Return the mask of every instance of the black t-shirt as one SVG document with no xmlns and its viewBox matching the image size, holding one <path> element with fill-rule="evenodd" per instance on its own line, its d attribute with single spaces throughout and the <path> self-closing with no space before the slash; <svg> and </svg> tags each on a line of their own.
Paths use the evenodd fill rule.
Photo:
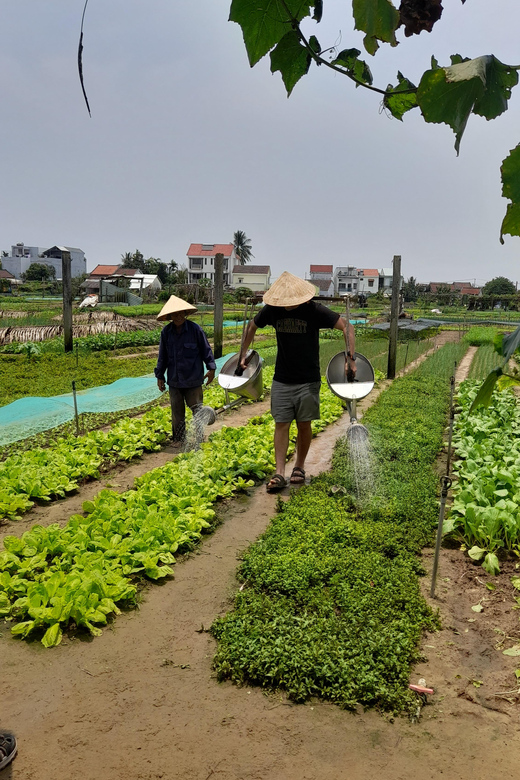
<svg viewBox="0 0 520 780">
<path fill-rule="evenodd" d="M 261 328 L 270 325 L 275 328 L 277 339 L 277 354 L 274 379 L 285 384 L 297 384 L 320 381 L 319 346 L 319 330 L 325 328 L 334 328 L 340 315 L 313 300 L 292 309 L 267 305 L 253 318 L 256 326 Z"/>
</svg>

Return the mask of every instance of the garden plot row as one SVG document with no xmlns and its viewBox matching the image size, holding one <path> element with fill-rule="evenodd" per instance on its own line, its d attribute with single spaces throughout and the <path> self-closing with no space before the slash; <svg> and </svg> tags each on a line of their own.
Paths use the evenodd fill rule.
<svg viewBox="0 0 520 780">
<path fill-rule="evenodd" d="M 69 436 L 46 448 L 36 448 L 9 457 L 0 463 L 0 517 L 12 518 L 29 510 L 34 504 L 34 500 L 51 501 L 77 489 L 80 483 L 88 479 L 99 478 L 101 471 L 118 462 L 129 461 L 148 452 L 158 451 L 171 432 L 171 415 L 169 407 L 156 407 L 137 418 L 126 418 L 118 422 L 108 431 L 95 430 L 81 437 Z M 225 402 L 224 392 L 218 385 L 210 385 L 204 392 L 205 403 L 217 408 Z M 272 377 L 273 369 L 266 369 L 264 376 L 266 386 Z"/>
<path fill-rule="evenodd" d="M 176 459 L 136 480 L 135 489 L 121 494 L 108 490 L 102 490 L 95 499 L 84 503 L 85 515 L 73 515 L 64 528 L 54 524 L 45 528 L 37 525 L 21 536 L 6 536 L 0 558 L 0 615 L 14 623 L 11 630 L 14 635 L 22 638 L 41 634 L 43 644 L 48 647 L 59 644 L 65 627 L 82 627 L 97 636 L 109 617 L 117 614 L 121 605 L 133 604 L 140 579 L 144 577 L 154 580 L 171 575 L 176 552 L 189 550 L 210 527 L 215 515 L 214 502 L 252 485 L 274 468 L 272 447 L 273 421 L 268 414 L 254 418 L 243 428 L 226 427 L 215 433 L 199 450 L 179 455 Z M 322 389 L 322 419 L 313 424 L 314 433 L 341 416 L 343 410 L 339 401 L 328 389 Z"/>
<path fill-rule="evenodd" d="M 506 558 L 512 553 L 520 558 L 520 411 L 516 396 L 508 389 L 494 392 L 491 405 L 487 408 L 479 407 L 471 413 L 470 408 L 481 383 L 467 381 L 460 386 L 457 399 L 462 409 L 455 422 L 453 442 L 457 459 L 453 468 L 456 479 L 453 489 L 453 501 L 449 515 L 444 525 L 444 532 L 455 538 L 469 548 L 468 553 L 473 560 L 482 561 L 482 566 L 491 575 L 498 574 L 500 567 L 499 558 Z"/>
<path fill-rule="evenodd" d="M 432 541 L 438 515 L 437 478 L 433 465 L 442 445 L 449 400 L 449 377 L 466 348 L 464 344 L 448 344 L 425 361 L 416 371 L 394 382 L 365 414 L 362 422 L 368 427 L 373 454 L 374 484 L 371 497 L 360 504 L 352 498 L 353 468 L 346 439 L 337 442 L 331 473 L 323 474 L 284 503 L 266 532 L 246 552 L 238 574 L 245 587 L 237 594 L 233 610 L 213 624 L 212 631 L 219 643 L 214 663 L 218 678 L 285 690 L 292 699 L 300 702 L 311 696 L 323 697 L 349 709 L 359 704 L 394 711 L 416 711 L 417 701 L 408 688 L 411 666 L 419 658 L 419 641 L 423 630 L 434 630 L 439 621 L 421 596 L 418 577 L 422 573 L 419 554 Z"/>
</svg>

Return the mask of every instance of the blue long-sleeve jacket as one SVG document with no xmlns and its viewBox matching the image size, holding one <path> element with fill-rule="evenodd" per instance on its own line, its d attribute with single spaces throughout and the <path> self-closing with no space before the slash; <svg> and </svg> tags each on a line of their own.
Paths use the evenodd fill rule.
<svg viewBox="0 0 520 780">
<path fill-rule="evenodd" d="M 188 388 L 201 386 L 204 378 L 204 363 L 208 370 L 215 370 L 216 366 L 213 354 L 207 338 L 200 326 L 190 320 L 186 320 L 179 334 L 174 324 L 170 322 L 163 328 L 160 340 L 158 360 L 154 373 L 157 379 L 164 380 L 167 371 L 167 382 L 169 386 L 180 388 Z"/>
</svg>

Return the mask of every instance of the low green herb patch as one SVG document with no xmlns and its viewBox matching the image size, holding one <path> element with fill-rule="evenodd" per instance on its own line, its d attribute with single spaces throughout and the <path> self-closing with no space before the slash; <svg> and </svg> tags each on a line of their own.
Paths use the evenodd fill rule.
<svg viewBox="0 0 520 780">
<path fill-rule="evenodd" d="M 364 416 L 374 453 L 376 479 L 372 499 L 358 506 L 349 493 L 353 482 L 347 439 L 340 440 L 335 447 L 332 470 L 291 496 L 265 533 L 245 554 L 238 576 L 247 586 L 235 599 L 234 610 L 214 622 L 212 630 L 219 643 L 214 663 L 218 678 L 282 689 L 298 702 L 316 694 L 349 709 L 359 704 L 397 712 L 414 711 L 417 702 L 408 687 L 411 666 L 418 658 L 418 643 L 423 630 L 433 630 L 439 623 L 420 594 L 418 576 L 422 571 L 417 555 L 424 546 L 432 542 L 438 513 L 437 480 L 433 465 L 442 442 L 449 399 L 449 379 L 455 355 L 460 356 L 465 347 L 449 345 L 431 356 L 432 366 L 395 381 Z"/>
<path fill-rule="evenodd" d="M 493 345 L 498 332 L 497 328 L 490 326 L 472 326 L 464 336 L 464 341 L 469 345 L 474 346 Z"/>
</svg>

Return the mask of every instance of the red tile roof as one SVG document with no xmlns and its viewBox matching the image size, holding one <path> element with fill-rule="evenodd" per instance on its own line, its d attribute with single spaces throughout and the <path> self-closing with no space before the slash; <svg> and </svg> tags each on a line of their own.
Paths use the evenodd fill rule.
<svg viewBox="0 0 520 780">
<path fill-rule="evenodd" d="M 379 277 L 379 270 L 377 269 L 363 269 L 363 275 L 366 277 Z"/>
<path fill-rule="evenodd" d="M 226 257 L 230 257 L 233 251 L 234 246 L 232 243 L 228 244 L 210 244 L 192 243 L 187 252 L 187 257 L 213 257 L 218 253 L 222 253 Z M 202 247 L 211 247 L 213 248 L 203 250 Z"/>
<path fill-rule="evenodd" d="M 430 282 L 430 290 L 432 293 L 436 293 L 439 287 L 447 288 L 451 291 L 455 292 L 459 292 L 465 295 L 480 295 L 480 288 L 474 287 L 471 284 L 462 282 L 447 283 L 443 282 Z"/>
<path fill-rule="evenodd" d="M 310 273 L 330 273 L 332 276 L 333 270 L 333 266 L 331 265 L 315 265 L 311 264 L 310 267 Z"/>
<path fill-rule="evenodd" d="M 270 274 L 270 266 L 251 265 L 245 264 L 247 265 L 235 265 L 233 268 L 233 274 L 262 274 L 260 275 Z"/>
<path fill-rule="evenodd" d="M 90 274 L 90 277 L 103 276 L 108 276 L 112 275 L 120 268 L 120 264 L 116 265 L 97 265 L 94 269 Z"/>
<path fill-rule="evenodd" d="M 133 276 L 136 274 L 141 273 L 138 269 L 132 268 L 118 267 L 114 273 L 113 271 L 113 275 L 129 276 Z"/>
<path fill-rule="evenodd" d="M 0 269 L 0 278 L 9 279 L 14 279 L 15 277 L 14 275 L 9 272 L 5 269 Z"/>
</svg>

